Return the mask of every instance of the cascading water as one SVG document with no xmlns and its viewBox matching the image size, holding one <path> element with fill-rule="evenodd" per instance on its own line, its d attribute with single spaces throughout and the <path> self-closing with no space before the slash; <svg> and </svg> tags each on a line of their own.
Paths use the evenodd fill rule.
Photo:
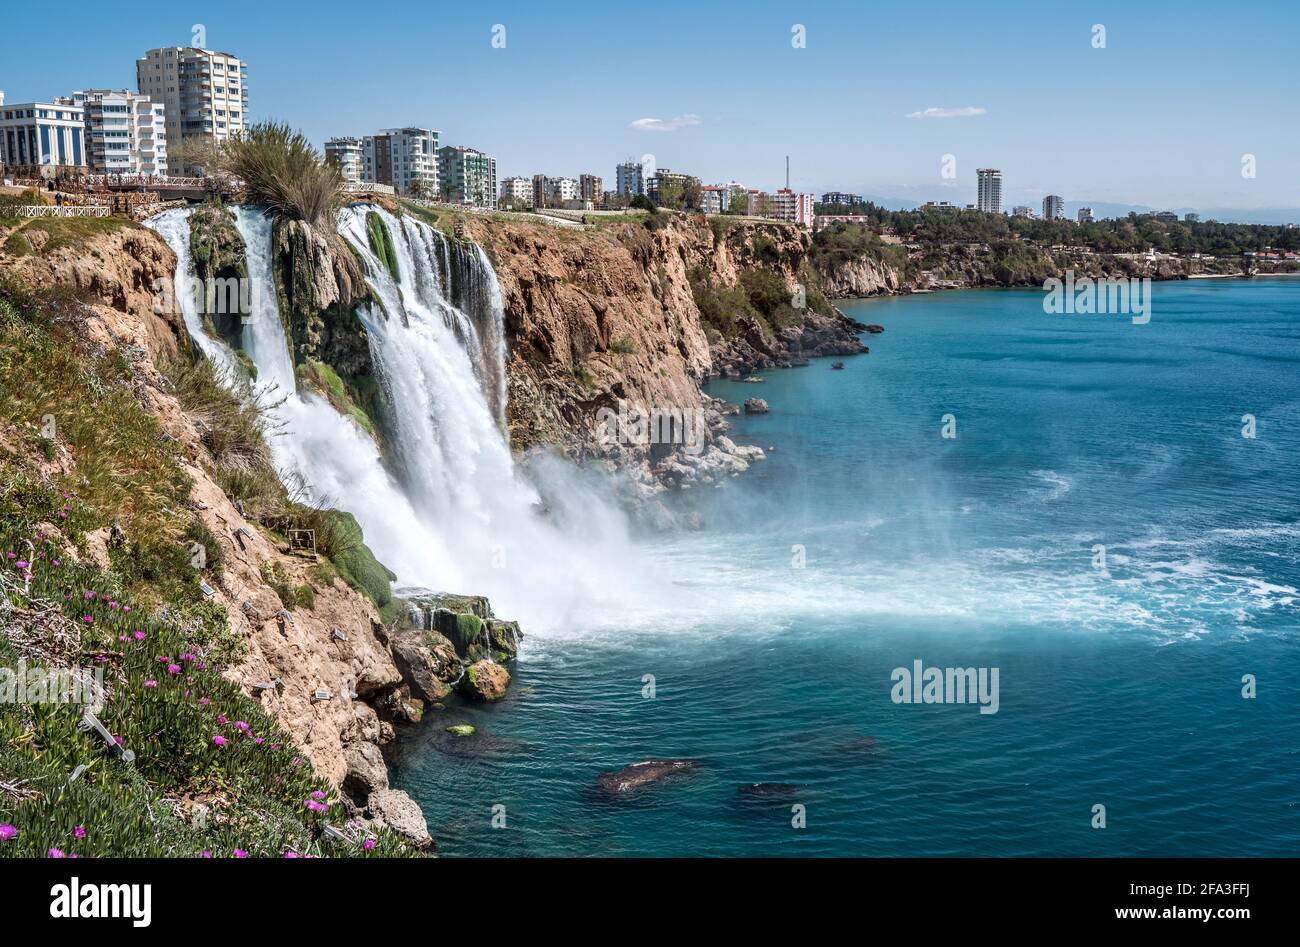
<svg viewBox="0 0 1300 947">
<path fill-rule="evenodd" d="M 391 408 L 390 424 L 395 466 L 413 506 L 448 546 L 451 569 L 440 572 L 435 587 L 488 593 L 498 610 L 538 628 L 552 628 L 590 619 L 590 609 L 625 609 L 643 586 L 623 517 L 591 489 L 555 469 L 547 469 L 546 516 L 540 514 L 540 493 L 518 475 L 502 430 L 505 401 L 505 352 L 500 290 L 485 254 L 477 245 L 453 244 L 427 224 L 407 216 L 400 219 L 377 207 L 355 206 L 342 211 L 338 227 L 365 261 L 369 283 L 381 303 L 362 312 L 377 372 Z M 399 279 L 371 252 L 366 220 L 369 213 L 377 214 L 393 240 Z M 447 282 L 452 283 L 469 313 L 449 300 Z"/>
</svg>

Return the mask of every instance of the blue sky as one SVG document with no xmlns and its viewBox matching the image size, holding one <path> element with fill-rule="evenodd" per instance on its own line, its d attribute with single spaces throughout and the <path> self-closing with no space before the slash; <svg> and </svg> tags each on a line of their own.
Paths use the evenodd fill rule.
<svg viewBox="0 0 1300 947">
<path fill-rule="evenodd" d="M 134 86 L 134 59 L 150 46 L 189 45 L 192 24 L 204 24 L 208 45 L 247 59 L 252 118 L 286 118 L 316 140 L 396 125 L 432 125 L 446 143 L 476 146 L 498 157 L 498 175 L 599 173 L 611 184 L 617 161 L 653 153 L 659 166 L 770 188 L 783 183 L 785 154 L 791 157 L 792 183 L 800 189 L 972 202 L 976 167 L 1003 168 L 1006 206 L 1060 193 L 1069 201 L 1117 202 L 1166 207 L 1300 207 L 1300 4 L 1287 0 L 1228 5 L 1203 0 L 1127 2 L 811 2 L 759 3 L 475 2 L 241 2 L 139 5 L 135 14 L 106 13 L 103 4 L 64 0 L 51 28 L 51 6 L 8 4 L 0 28 L 0 85 L 10 102 L 44 99 L 82 87 Z M 929 109 L 984 110 L 964 117 L 906 117 Z M 1242 178 L 1242 154 L 1255 155 L 1258 176 Z M 955 156 L 956 180 L 940 177 L 943 155 Z M 791 47 L 794 24 L 806 27 L 806 48 Z M 1106 48 L 1092 47 L 1093 24 L 1105 25 Z M 633 124 L 655 118 L 675 130 L 640 130 Z M 505 26 L 505 49 L 491 46 L 495 24 Z"/>
</svg>

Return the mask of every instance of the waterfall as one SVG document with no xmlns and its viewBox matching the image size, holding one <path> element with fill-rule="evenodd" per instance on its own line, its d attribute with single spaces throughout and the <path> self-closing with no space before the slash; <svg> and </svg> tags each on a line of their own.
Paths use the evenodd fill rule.
<svg viewBox="0 0 1300 947">
<path fill-rule="evenodd" d="M 185 326 L 191 338 L 206 357 L 222 368 L 232 378 L 237 375 L 236 361 L 225 343 L 209 334 L 204 327 L 199 307 L 200 296 L 195 292 L 195 278 L 191 251 L 189 219 L 194 209 L 186 207 L 167 210 L 147 220 L 144 224 L 159 234 L 174 252 L 177 260 L 173 283 L 174 298 L 179 305 Z"/>
<path fill-rule="evenodd" d="M 252 301 L 241 331 L 241 347 L 254 364 L 273 430 L 270 447 L 283 480 L 305 484 L 315 502 L 351 511 L 362 527 L 367 545 L 405 586 L 488 595 L 498 613 L 521 620 L 532 631 L 581 628 L 659 600 L 629 536 L 626 520 L 601 485 L 558 458 L 542 457 L 530 466 L 529 479 L 517 472 L 505 432 L 506 356 L 502 293 L 486 253 L 476 244 L 450 240 L 424 222 L 364 205 L 342 210 L 337 226 L 365 262 L 368 282 L 380 303 L 359 308 L 385 404 L 390 457 L 384 458 L 370 436 L 321 397 L 297 387 L 293 358 L 279 310 L 273 270 L 271 220 L 254 208 L 234 207 L 237 228 L 245 243 Z M 193 278 L 187 210 L 165 212 L 148 222 L 177 253 L 176 286 L 188 286 Z M 194 295 L 180 292 L 185 325 L 206 356 L 231 367 L 238 362 L 224 343 L 207 335 Z M 369 249 L 366 213 L 377 212 L 390 232 L 400 274 L 397 281 Z"/>
</svg>

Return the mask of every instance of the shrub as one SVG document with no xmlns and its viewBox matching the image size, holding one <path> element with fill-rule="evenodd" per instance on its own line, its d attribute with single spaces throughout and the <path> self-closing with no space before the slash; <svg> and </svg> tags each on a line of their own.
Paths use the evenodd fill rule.
<svg viewBox="0 0 1300 947">
<path fill-rule="evenodd" d="M 328 224 L 334 209 L 342 195 L 343 179 L 336 165 L 324 161 L 303 134 L 280 122 L 262 122 L 254 125 L 227 140 L 220 159 L 223 168 L 243 180 L 248 202 L 266 207 L 274 217 L 302 221 L 312 224 Z"/>
</svg>

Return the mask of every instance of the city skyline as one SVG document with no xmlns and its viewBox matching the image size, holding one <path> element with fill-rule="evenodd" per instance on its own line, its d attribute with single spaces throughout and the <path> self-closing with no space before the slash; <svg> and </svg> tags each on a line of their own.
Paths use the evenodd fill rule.
<svg viewBox="0 0 1300 947">
<path fill-rule="evenodd" d="M 102 29 L 60 36 L 57 58 L 38 42 L 5 52 L 0 84 L 9 102 L 46 101 L 82 88 L 135 89 L 135 60 L 151 47 L 191 44 L 193 26 L 202 24 L 206 48 L 229 53 L 249 64 L 250 120 L 282 119 L 303 130 L 320 149 L 328 138 L 414 125 L 440 129 L 443 144 L 475 147 L 497 158 L 498 177 L 595 173 L 610 181 L 618 162 L 652 153 L 658 166 L 686 170 L 707 182 L 735 180 L 771 190 L 782 183 L 789 153 L 795 191 L 846 191 L 907 204 L 935 200 L 975 203 L 976 167 L 998 167 L 1004 174 L 1003 206 L 1039 204 L 1048 193 L 1107 212 L 1110 207 L 1279 209 L 1300 207 L 1300 183 L 1292 172 L 1299 133 L 1284 92 L 1289 79 L 1285 54 L 1298 38 L 1296 15 L 1280 3 L 1253 8 L 1274 22 L 1245 45 L 1228 42 L 1243 25 L 1218 18 L 1207 4 L 1162 4 L 1140 12 L 1101 2 L 1085 16 L 1022 6 L 993 25 L 955 3 L 931 11 L 859 11 L 839 3 L 813 3 L 791 10 L 760 3 L 740 22 L 718 12 L 727 27 L 714 45 L 705 38 L 687 44 L 663 23 L 606 7 L 592 30 L 513 3 L 484 14 L 454 8 L 410 11 L 383 1 L 368 6 L 368 18 L 397 17 L 402 31 L 346 30 L 345 7 L 324 1 L 310 20 L 238 2 L 200 13 L 105 22 Z M 6 17 L 8 35 L 41 35 L 36 13 L 18 9 Z M 1223 62 L 1213 83 L 1193 83 L 1185 66 L 1207 55 Z M 323 82 L 347 78 L 345 96 L 319 94 Z M 456 81 L 473 85 L 474 95 L 445 96 Z M 1242 175 L 1245 155 L 1253 156 L 1254 178 Z M 659 7 L 666 20 L 684 5 Z M 1098 48 L 1096 25 L 1104 27 L 1104 48 Z"/>
</svg>

